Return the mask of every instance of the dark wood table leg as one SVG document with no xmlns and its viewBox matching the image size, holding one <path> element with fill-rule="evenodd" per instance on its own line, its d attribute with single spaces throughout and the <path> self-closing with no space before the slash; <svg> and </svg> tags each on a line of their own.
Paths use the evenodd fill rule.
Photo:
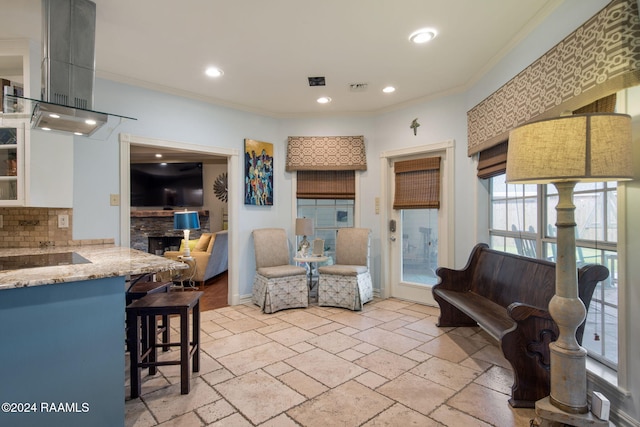
<svg viewBox="0 0 640 427">
<path fill-rule="evenodd" d="M 147 362 L 150 363 L 149 370 L 149 375 L 155 375 L 157 372 L 157 365 L 155 364 L 157 361 L 157 349 L 158 345 L 157 340 L 158 331 L 157 327 L 157 317 L 155 314 L 148 316 L 146 316 L 148 319 L 148 337 L 149 343 L 148 347 L 149 351 Z"/>
<path fill-rule="evenodd" d="M 180 347 L 181 357 L 180 361 L 181 371 L 181 394 L 188 394 L 190 389 L 190 376 L 189 367 L 190 363 L 189 332 L 189 317 L 188 319 L 189 310 L 187 306 L 180 309 L 180 320 L 181 324 L 180 335 Z"/>
<path fill-rule="evenodd" d="M 199 372 L 200 368 L 200 306 L 199 308 L 200 301 L 198 301 L 192 309 L 193 323 L 193 344 L 194 348 L 193 355 L 193 372 Z"/>
<path fill-rule="evenodd" d="M 169 316 L 167 315 L 162 315 L 162 326 L 163 330 L 162 335 L 162 339 L 163 343 L 167 343 L 167 345 L 170 341 L 170 323 Z M 163 351 L 164 352 L 165 352 L 169 351 L 170 347 L 166 345 L 162 347 Z"/>
<path fill-rule="evenodd" d="M 130 351 L 130 386 L 131 390 L 130 395 L 132 399 L 139 397 L 141 390 L 141 380 L 140 382 L 141 368 L 139 367 L 140 349 L 141 343 L 138 338 L 138 333 L 141 326 L 139 317 L 134 313 L 130 313 L 127 317 L 128 328 L 127 329 L 128 339 Z"/>
</svg>

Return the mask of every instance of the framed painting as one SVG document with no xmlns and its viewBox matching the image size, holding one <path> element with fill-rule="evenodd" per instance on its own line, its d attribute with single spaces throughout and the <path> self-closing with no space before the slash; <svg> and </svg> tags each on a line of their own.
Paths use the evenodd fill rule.
<svg viewBox="0 0 640 427">
<path fill-rule="evenodd" d="M 245 205 L 253 205 L 268 206 L 273 205 L 273 144 L 249 139 L 244 139 L 245 149 Z"/>
</svg>

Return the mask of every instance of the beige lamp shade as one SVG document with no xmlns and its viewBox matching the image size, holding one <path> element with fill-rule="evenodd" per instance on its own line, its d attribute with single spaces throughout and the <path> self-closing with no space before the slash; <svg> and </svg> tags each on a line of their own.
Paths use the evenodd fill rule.
<svg viewBox="0 0 640 427">
<path fill-rule="evenodd" d="M 313 220 L 310 218 L 296 218 L 296 227 L 295 234 L 299 236 L 310 236 L 314 234 L 314 229 Z"/>
<path fill-rule="evenodd" d="M 507 157 L 506 180 L 510 183 L 544 183 L 568 181 L 592 182 L 629 180 L 633 178 L 632 155 L 631 116 L 623 114 L 596 113 L 566 116 L 529 123 L 514 129 L 510 132 Z"/>
</svg>

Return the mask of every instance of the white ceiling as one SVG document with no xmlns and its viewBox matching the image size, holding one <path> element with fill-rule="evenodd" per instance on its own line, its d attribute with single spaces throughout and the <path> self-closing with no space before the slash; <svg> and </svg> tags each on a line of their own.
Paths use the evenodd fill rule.
<svg viewBox="0 0 640 427">
<path fill-rule="evenodd" d="M 315 116 L 326 114 L 369 114 L 382 112 L 468 88 L 563 0 L 197 0 L 93 0 L 97 3 L 96 76 L 280 117 Z M 3 17 L 0 38 L 24 38 L 41 39 L 41 0 L 0 0 Z M 423 26 L 438 30 L 438 37 L 424 46 L 408 43 L 409 34 Z M 203 74 L 208 65 L 220 66 L 226 73 L 214 81 Z M 309 87 L 307 77 L 324 76 L 327 84 L 323 87 Z M 367 83 L 366 92 L 349 92 L 351 83 Z M 334 100 L 328 105 L 317 104 L 315 100 L 323 94 Z M 384 94 L 380 90 L 387 85 L 396 86 L 396 93 Z"/>
</svg>

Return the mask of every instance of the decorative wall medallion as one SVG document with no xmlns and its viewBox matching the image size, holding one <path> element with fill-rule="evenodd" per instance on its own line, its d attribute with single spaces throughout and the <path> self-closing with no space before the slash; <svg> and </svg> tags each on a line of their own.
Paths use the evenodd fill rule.
<svg viewBox="0 0 640 427">
<path fill-rule="evenodd" d="M 227 184 L 227 174 L 226 172 L 219 175 L 215 180 L 213 186 L 214 192 L 217 198 L 224 202 L 227 202 L 228 187 Z"/>
<path fill-rule="evenodd" d="M 420 125 L 418 122 L 418 118 L 415 118 L 412 122 L 410 126 L 411 129 L 413 129 L 414 135 L 417 135 L 417 129 Z"/>
</svg>

